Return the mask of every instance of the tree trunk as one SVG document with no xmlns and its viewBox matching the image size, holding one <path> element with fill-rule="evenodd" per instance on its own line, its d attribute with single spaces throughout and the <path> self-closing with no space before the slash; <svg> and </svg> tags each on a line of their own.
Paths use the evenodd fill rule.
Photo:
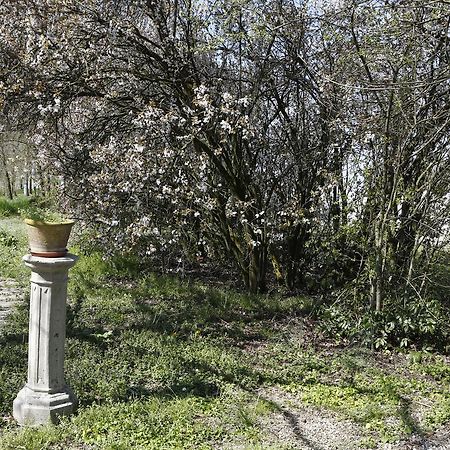
<svg viewBox="0 0 450 450">
<path fill-rule="evenodd" d="M 378 312 L 381 312 L 383 308 L 383 261 L 384 257 L 383 246 L 383 238 L 382 240 L 383 232 L 379 229 L 383 226 L 379 223 L 375 223 L 375 233 L 374 240 L 375 238 L 374 249 L 375 253 L 374 270 L 374 275 L 371 282 L 371 295 L 372 293 L 371 303 L 372 309 Z"/>
<path fill-rule="evenodd" d="M 9 199 L 12 200 L 14 192 L 13 191 L 11 180 L 9 173 L 5 167 L 5 174 L 7 190 L 7 194 Z"/>
<path fill-rule="evenodd" d="M 4 169 L 6 185 L 6 192 L 9 199 L 12 200 L 13 198 L 13 194 L 14 194 L 10 175 L 8 169 L 5 151 L 2 147 L 1 150 L 1 156 L 2 162 Z"/>
<path fill-rule="evenodd" d="M 29 196 L 29 188 L 28 173 L 25 173 L 24 177 L 23 186 L 23 193 L 25 196 Z"/>
<path fill-rule="evenodd" d="M 266 247 L 261 245 L 260 247 L 253 248 L 249 256 L 249 262 L 247 280 L 247 288 L 249 292 L 254 294 L 259 293 L 264 293 L 267 289 L 266 283 L 267 261 L 267 251 Z"/>
</svg>

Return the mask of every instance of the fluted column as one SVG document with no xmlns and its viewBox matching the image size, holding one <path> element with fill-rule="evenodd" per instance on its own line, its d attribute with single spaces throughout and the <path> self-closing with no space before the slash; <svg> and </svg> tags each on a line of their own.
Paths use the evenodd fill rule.
<svg viewBox="0 0 450 450">
<path fill-rule="evenodd" d="M 32 270 L 31 281 L 29 331 L 28 370 L 28 381 L 22 390 L 18 393 L 13 405 L 13 413 L 14 417 L 20 425 L 38 425 L 50 422 L 56 423 L 60 415 L 70 414 L 74 409 L 76 402 L 74 395 L 65 383 L 64 376 L 64 351 L 66 328 L 66 309 L 68 270 L 76 263 L 77 256 L 69 254 L 63 257 L 47 258 L 28 255 L 23 257 L 24 264 Z"/>
</svg>

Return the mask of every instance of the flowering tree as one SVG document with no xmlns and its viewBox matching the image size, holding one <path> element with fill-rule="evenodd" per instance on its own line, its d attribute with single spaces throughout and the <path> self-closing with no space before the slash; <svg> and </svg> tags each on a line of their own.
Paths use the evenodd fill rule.
<svg viewBox="0 0 450 450">
<path fill-rule="evenodd" d="M 31 135 L 39 156 L 64 177 L 65 194 L 84 217 L 96 223 L 99 235 L 115 242 L 114 248 L 133 248 L 145 254 L 162 256 L 172 253 L 184 258 L 232 259 L 250 292 L 264 291 L 269 268 L 290 287 L 306 285 L 308 272 L 314 271 L 321 287 L 329 289 L 329 273 L 336 280 L 338 270 L 349 279 L 366 274 L 374 308 L 382 309 L 383 279 L 395 274 L 411 286 L 420 253 L 426 266 L 421 247 L 434 244 L 432 229 L 442 229 L 446 222 L 439 219 L 449 207 L 443 180 L 448 180 L 448 143 L 445 133 L 448 129 L 448 44 L 445 15 L 426 4 L 381 5 L 377 2 L 314 2 L 247 0 L 202 1 L 22 0 L 0 2 L 1 40 L 0 102 L 9 122 Z"/>
<path fill-rule="evenodd" d="M 224 253 L 233 257 L 250 291 L 264 290 L 269 252 L 278 266 L 276 242 L 282 240 L 278 226 L 285 222 L 290 230 L 290 253 L 295 257 L 297 243 L 311 199 L 315 176 L 306 167 L 309 140 L 317 139 L 314 123 L 295 130 L 306 118 L 306 110 L 316 104 L 320 89 L 305 74 L 292 79 L 292 74 L 308 57 L 302 37 L 294 34 L 295 27 L 280 28 L 280 24 L 296 11 L 294 4 L 281 2 L 276 8 L 280 14 L 273 17 L 270 3 L 250 2 L 240 5 L 227 1 L 211 9 L 211 5 L 171 2 L 54 2 L 25 2 L 3 5 L 5 15 L 17 14 L 26 32 L 13 41 L 8 34 L 6 59 L 10 65 L 19 64 L 13 76 L 21 71 L 23 75 L 15 86 L 7 72 L 3 84 L 7 105 L 24 106 L 35 117 L 34 142 L 44 158 L 52 158 L 56 168 L 64 173 L 68 194 L 88 205 L 84 212 L 96 220 L 105 231 L 113 232 L 118 246 L 140 243 L 140 249 L 150 252 L 181 243 L 200 253 Z M 294 182 L 294 191 L 303 191 L 300 200 L 287 182 L 298 176 L 300 170 L 305 178 Z M 295 58 L 297 50 L 306 54 L 299 61 L 293 60 L 287 74 L 286 57 Z M 301 83 L 308 83 L 310 92 L 300 93 Z"/>
</svg>

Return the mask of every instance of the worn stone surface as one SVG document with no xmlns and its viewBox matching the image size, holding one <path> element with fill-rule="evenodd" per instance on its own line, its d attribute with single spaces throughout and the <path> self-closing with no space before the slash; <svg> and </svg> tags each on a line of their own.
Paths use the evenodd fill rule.
<svg viewBox="0 0 450 450">
<path fill-rule="evenodd" d="M 56 258 L 44 258 L 27 255 L 23 258 L 25 265 L 31 269 L 30 310 L 29 329 L 28 378 L 26 385 L 19 393 L 14 401 L 13 410 L 13 416 L 20 425 L 39 425 L 51 422 L 57 422 L 60 415 L 70 414 L 75 407 L 76 399 L 65 383 L 64 376 L 64 352 L 66 324 L 66 309 L 68 270 L 75 264 L 77 257 L 70 254 L 64 257 Z"/>
</svg>

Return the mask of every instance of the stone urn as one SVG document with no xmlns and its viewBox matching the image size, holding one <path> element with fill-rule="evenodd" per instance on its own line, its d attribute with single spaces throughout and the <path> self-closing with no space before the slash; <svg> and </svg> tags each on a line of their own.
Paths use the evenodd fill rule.
<svg viewBox="0 0 450 450">
<path fill-rule="evenodd" d="M 64 257 L 67 253 L 67 245 L 70 234 L 75 221 L 71 220 L 63 220 L 59 222 L 54 222 L 42 220 L 23 219 L 27 226 L 30 252 L 33 256 L 54 258 L 59 257 Z"/>
</svg>

